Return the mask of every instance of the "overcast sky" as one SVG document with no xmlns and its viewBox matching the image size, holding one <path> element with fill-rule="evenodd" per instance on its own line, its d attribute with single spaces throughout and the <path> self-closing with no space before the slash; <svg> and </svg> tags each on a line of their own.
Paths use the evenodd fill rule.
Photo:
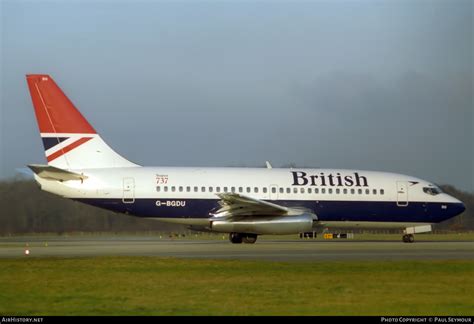
<svg viewBox="0 0 474 324">
<path fill-rule="evenodd" d="M 1 0 L 1 154 L 0 178 L 13 178 L 16 169 L 30 163 L 46 163 L 25 79 L 25 73 L 49 73 L 105 140 L 121 154 L 140 164 L 154 166 L 261 166 L 269 159 L 275 167 L 291 163 L 302 166 L 390 171 L 408 174 L 441 184 L 451 184 L 463 190 L 474 191 L 473 88 L 473 1 L 243 1 L 21 1 Z"/>
</svg>

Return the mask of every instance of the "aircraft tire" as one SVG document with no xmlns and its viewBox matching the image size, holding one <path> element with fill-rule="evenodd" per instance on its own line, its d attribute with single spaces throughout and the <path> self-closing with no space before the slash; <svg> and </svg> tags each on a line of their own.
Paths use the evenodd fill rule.
<svg viewBox="0 0 474 324">
<path fill-rule="evenodd" d="M 253 244 L 255 243 L 257 239 L 257 235 L 255 234 L 246 234 L 248 235 L 243 236 L 243 241 L 244 243 Z"/>
<path fill-rule="evenodd" d="M 235 244 L 239 244 L 242 243 L 243 238 L 242 237 L 239 233 L 230 233 L 229 235 L 229 239 L 231 243 Z"/>
</svg>

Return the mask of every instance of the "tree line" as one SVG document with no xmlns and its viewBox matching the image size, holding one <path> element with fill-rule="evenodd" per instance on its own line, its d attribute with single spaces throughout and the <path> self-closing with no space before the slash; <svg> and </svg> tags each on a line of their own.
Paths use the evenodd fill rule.
<svg viewBox="0 0 474 324">
<path fill-rule="evenodd" d="M 5 181 L 0 183 L 0 235 L 24 233 L 56 233 L 60 234 L 71 232 L 127 232 L 154 231 L 177 232 L 183 231 L 187 228 L 182 226 L 120 214 L 67 199 L 42 191 L 34 181 Z"/>
<path fill-rule="evenodd" d="M 53 233 L 82 232 L 139 232 L 143 231 L 160 232 L 177 232 L 186 231 L 186 227 L 147 219 L 120 214 L 87 205 L 67 199 L 62 198 L 40 190 L 34 181 L 13 180 L 0 182 L 0 235 L 27 233 Z M 466 206 L 466 211 L 458 216 L 435 226 L 436 230 L 474 230 L 474 194 L 461 191 L 451 186 L 441 186 L 445 192 L 463 201 Z"/>
</svg>

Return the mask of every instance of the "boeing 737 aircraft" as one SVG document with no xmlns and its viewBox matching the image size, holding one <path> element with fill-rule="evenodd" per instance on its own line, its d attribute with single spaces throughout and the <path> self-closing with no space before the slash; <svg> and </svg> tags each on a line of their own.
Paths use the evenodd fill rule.
<svg viewBox="0 0 474 324">
<path fill-rule="evenodd" d="M 434 184 L 424 180 L 401 174 L 355 170 L 325 169 L 294 169 L 272 168 L 268 162 L 266 168 L 204 168 L 182 167 L 143 167 L 125 159 L 108 146 L 57 85 L 49 75 L 27 75 L 27 80 L 46 156 L 47 165 L 29 164 L 42 190 L 77 201 L 121 213 L 187 225 L 192 229 L 228 233 L 231 243 L 255 243 L 258 235 L 269 234 L 297 234 L 325 228 L 389 228 L 404 229 L 403 242 L 414 242 L 414 233 L 431 232 L 431 224 L 443 221 L 462 213 L 465 208 L 462 202 L 444 193 Z"/>
</svg>

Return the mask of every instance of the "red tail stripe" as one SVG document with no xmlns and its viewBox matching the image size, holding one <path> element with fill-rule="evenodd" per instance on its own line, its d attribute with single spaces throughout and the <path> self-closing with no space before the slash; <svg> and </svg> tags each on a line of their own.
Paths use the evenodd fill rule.
<svg viewBox="0 0 474 324">
<path fill-rule="evenodd" d="M 27 75 L 27 81 L 35 112 L 39 128 L 41 133 L 78 133 L 95 134 L 96 132 L 60 88 L 49 75 Z"/>
<path fill-rule="evenodd" d="M 83 137 L 67 146 L 48 156 L 47 157 L 47 161 L 50 162 L 55 159 L 63 155 L 77 147 L 88 141 L 94 137 Z"/>
</svg>

